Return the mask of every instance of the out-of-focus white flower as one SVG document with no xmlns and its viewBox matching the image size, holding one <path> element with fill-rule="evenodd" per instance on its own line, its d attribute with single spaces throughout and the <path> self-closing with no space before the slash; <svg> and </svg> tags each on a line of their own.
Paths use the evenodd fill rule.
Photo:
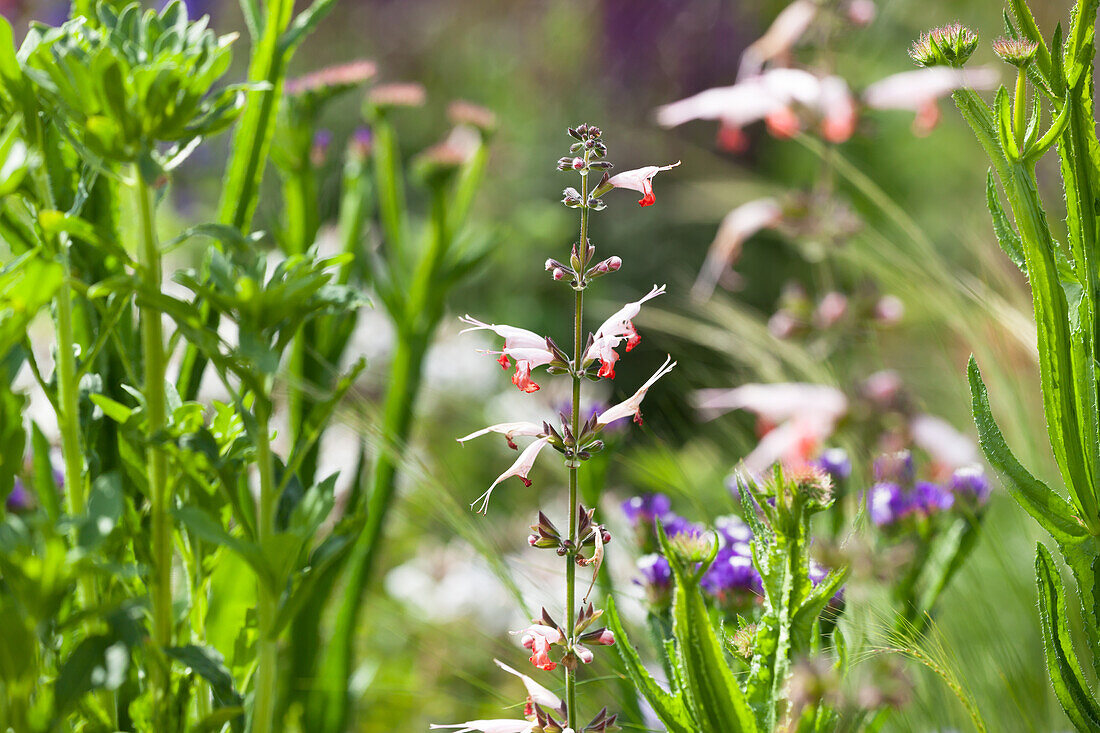
<svg viewBox="0 0 1100 733">
<path fill-rule="evenodd" d="M 680 165 L 680 160 L 673 164 L 662 166 L 648 166 L 641 168 L 622 172 L 608 179 L 606 185 L 616 188 L 623 188 L 643 193 L 643 198 L 638 201 L 639 205 L 643 207 L 653 205 L 655 201 L 652 184 L 653 177 L 659 172 L 669 170 Z"/>
<path fill-rule="evenodd" d="M 531 443 L 519 456 L 513 465 L 496 479 L 485 493 L 472 503 L 471 507 L 480 503 L 478 513 L 485 513 L 492 492 L 498 484 L 510 477 L 516 476 L 520 478 L 524 485 L 529 487 L 531 483 L 527 476 L 540 452 L 549 442 L 550 437 L 543 437 Z"/>
<path fill-rule="evenodd" d="M 757 75 L 766 63 L 788 55 L 794 46 L 804 34 L 818 14 L 819 4 L 811 0 L 795 0 L 778 14 L 763 36 L 748 46 L 742 54 L 738 76 L 739 80 Z"/>
<path fill-rule="evenodd" d="M 726 269 L 736 263 L 741 254 L 744 242 L 761 230 L 777 226 L 782 218 L 782 210 L 777 200 L 770 198 L 762 198 L 745 203 L 737 207 L 724 217 L 708 250 L 707 257 L 692 289 L 692 297 L 698 300 L 709 298 Z"/>
<path fill-rule="evenodd" d="M 599 360 L 601 364 L 598 376 L 608 378 L 614 378 L 614 365 L 620 356 L 614 351 L 622 341 L 626 340 L 626 352 L 631 351 L 641 340 L 631 320 L 638 315 L 642 304 L 665 292 L 665 286 L 654 285 L 650 292 L 637 301 L 628 303 L 605 320 L 594 334 L 593 342 L 584 355 L 584 361 Z"/>
<path fill-rule="evenodd" d="M 729 390 L 701 390 L 695 394 L 697 407 L 706 419 L 732 409 L 746 409 L 756 415 L 770 427 L 743 462 L 744 469 L 751 475 L 758 476 L 775 463 L 780 461 L 789 467 L 800 467 L 813 458 L 820 446 L 834 432 L 837 421 L 848 411 L 848 400 L 841 391 L 829 386 L 800 383 L 781 383 L 777 384 L 748 384 Z"/>
<path fill-rule="evenodd" d="M 873 21 L 877 14 L 877 8 L 873 0 L 851 0 L 848 4 L 846 10 L 846 15 L 849 21 L 857 26 L 864 26 L 869 25 Z"/>
<path fill-rule="evenodd" d="M 536 724 L 526 720 L 502 719 L 486 719 L 480 720 L 467 721 L 463 723 L 451 724 L 431 724 L 429 729 L 457 729 L 456 733 L 470 733 L 476 731 L 483 733 L 531 733 L 537 729 Z"/>
<path fill-rule="evenodd" d="M 927 135 L 939 121 L 940 116 L 938 100 L 961 88 L 981 90 L 993 89 L 999 84 L 1000 74 L 996 67 L 988 66 L 964 69 L 941 66 L 936 66 L 894 74 L 872 84 L 865 89 L 862 96 L 864 103 L 873 109 L 914 111 L 916 115 L 913 125 L 913 132 L 917 135 Z"/>
<path fill-rule="evenodd" d="M 662 365 L 636 392 L 631 398 L 609 408 L 598 416 L 597 421 L 598 426 L 605 426 L 615 421 L 632 415 L 635 422 L 640 425 L 642 421 L 640 406 L 647 392 L 660 378 L 668 373 L 677 365 L 672 361 L 670 356 L 666 356 L 666 360 Z"/>
<path fill-rule="evenodd" d="M 489 433 L 498 433 L 504 435 L 509 447 L 514 450 L 518 449 L 512 439 L 516 436 L 541 436 L 544 432 L 543 426 L 537 423 L 524 421 L 503 423 L 490 426 L 457 439 L 461 443 Z"/>
<path fill-rule="evenodd" d="M 909 430 L 913 443 L 928 453 L 934 463 L 933 469 L 936 474 L 946 476 L 956 469 L 977 463 L 978 455 L 976 447 L 970 438 L 957 430 L 949 423 L 941 418 L 926 414 L 921 414 L 912 418 L 909 423 Z"/>
<path fill-rule="evenodd" d="M 893 326 L 900 322 L 904 316 L 905 311 L 905 307 L 901 299 L 894 295 L 886 295 L 879 299 L 874 306 L 874 317 L 876 321 L 885 326 Z"/>
<path fill-rule="evenodd" d="M 562 700 L 556 695 L 538 683 L 530 677 L 516 670 L 499 660 L 494 659 L 495 664 L 505 671 L 519 678 L 524 684 L 531 702 L 545 708 L 556 710 L 562 707 Z"/>
<path fill-rule="evenodd" d="M 857 111 L 846 82 L 838 76 L 819 77 L 803 69 L 773 68 L 729 86 L 710 89 L 658 108 L 656 115 L 658 123 L 670 128 L 697 119 L 715 119 L 720 121 L 719 143 L 723 147 L 736 150 L 745 140 L 739 129 L 764 118 L 770 132 L 777 137 L 790 137 L 800 130 L 803 124 L 795 108 L 806 110 L 819 119 L 823 135 L 832 142 L 842 142 L 854 132 Z"/>
<path fill-rule="evenodd" d="M 554 353 L 548 348 L 546 338 L 528 330 L 507 325 L 487 324 L 471 317 L 467 314 L 459 319 L 463 322 L 469 324 L 470 328 L 464 329 L 461 333 L 479 330 L 490 330 L 506 340 L 502 352 L 488 352 L 499 355 L 498 363 L 505 369 L 509 369 L 509 356 L 516 361 L 516 371 L 512 378 L 513 383 L 522 391 L 529 393 L 537 391 L 541 387 L 530 379 L 531 369 L 552 362 L 555 357 Z"/>
<path fill-rule="evenodd" d="M 862 389 L 864 395 L 881 407 L 885 407 L 892 403 L 902 387 L 902 380 L 895 370 L 881 370 L 872 374 L 863 382 Z"/>
<path fill-rule="evenodd" d="M 830 291 L 820 301 L 814 313 L 814 319 L 817 326 L 824 329 L 832 327 L 847 313 L 848 299 L 844 294 L 836 291 Z"/>
</svg>

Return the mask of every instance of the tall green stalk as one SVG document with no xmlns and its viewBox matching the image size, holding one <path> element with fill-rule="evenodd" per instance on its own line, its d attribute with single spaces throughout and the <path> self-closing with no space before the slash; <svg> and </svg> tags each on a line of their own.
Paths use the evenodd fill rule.
<svg viewBox="0 0 1100 733">
<path fill-rule="evenodd" d="M 581 459 L 575 456 L 569 460 L 569 534 L 572 550 L 565 555 L 566 569 L 566 606 L 568 641 L 570 645 L 576 643 L 576 616 L 575 589 L 576 553 L 579 549 L 580 539 L 577 532 L 578 516 L 578 473 Z M 580 411 L 581 383 L 580 369 L 583 362 L 583 293 L 586 280 L 579 276 L 575 288 L 574 336 L 574 353 L 572 377 L 572 393 L 571 430 L 575 439 L 581 435 Z M 577 246 L 582 258 L 587 258 L 588 234 L 588 198 L 589 184 L 587 167 L 591 155 L 586 149 L 584 158 L 585 168 L 582 172 L 581 192 L 580 237 Z M 566 710 L 568 726 L 576 730 L 576 669 L 566 666 Z M 579 445 L 574 445 L 574 451 L 579 450 Z"/>
<path fill-rule="evenodd" d="M 257 665 L 255 675 L 254 696 L 251 733 L 270 733 L 273 729 L 277 687 L 278 642 L 274 630 L 277 608 L 277 599 L 274 590 L 262 579 L 258 579 L 257 602 Z M 256 447 L 260 486 L 259 513 L 257 520 L 257 537 L 261 548 L 268 544 L 275 531 L 275 518 L 278 498 L 274 470 L 274 459 L 270 443 L 270 400 L 265 396 L 257 396 L 256 420 L 257 424 Z"/>
<path fill-rule="evenodd" d="M 154 643 L 162 649 L 172 645 L 172 529 L 168 514 L 171 500 L 167 476 L 166 456 L 161 449 L 150 444 L 146 449 L 147 476 L 152 528 L 151 547 L 152 635 Z M 143 359 L 143 393 L 145 404 L 147 437 L 150 441 L 167 425 L 167 404 L 165 388 L 166 358 L 160 311 L 149 305 L 145 298 L 139 297 Z M 139 219 L 138 267 L 144 293 L 151 296 L 160 295 L 162 283 L 162 267 L 155 226 L 155 190 L 152 182 L 146 180 L 138 166 L 133 165 L 134 189 Z M 157 673 L 157 699 L 164 715 L 168 715 L 171 682 L 166 668 Z"/>
</svg>

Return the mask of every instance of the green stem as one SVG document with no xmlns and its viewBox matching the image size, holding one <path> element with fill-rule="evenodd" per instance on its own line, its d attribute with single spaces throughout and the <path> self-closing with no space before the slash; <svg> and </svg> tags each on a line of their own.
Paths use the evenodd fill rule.
<svg viewBox="0 0 1100 733">
<path fill-rule="evenodd" d="M 1013 121 L 1014 133 L 1017 147 L 1022 154 L 1024 145 L 1025 129 L 1026 87 L 1026 72 L 1024 67 L 1020 67 L 1018 71 L 1016 83 L 1013 110 Z"/>
<path fill-rule="evenodd" d="M 257 617 L 259 636 L 257 643 L 257 665 L 254 689 L 254 701 L 250 733 L 270 733 L 273 729 L 276 695 L 278 652 L 277 639 L 273 631 L 277 613 L 277 599 L 272 588 L 262 580 L 258 580 L 257 604 Z M 257 398 L 256 420 L 257 424 L 256 448 L 260 485 L 259 514 L 257 521 L 257 538 L 262 549 L 268 543 L 275 532 L 275 520 L 277 501 L 274 471 L 274 460 L 270 443 L 270 402 L 265 396 Z"/>
<path fill-rule="evenodd" d="M 151 445 L 146 450 L 148 490 L 151 509 L 152 539 L 151 555 L 153 564 L 151 581 L 154 643 L 163 649 L 172 645 L 172 599 L 171 576 L 173 557 L 170 522 L 168 514 L 171 498 L 167 478 L 166 456 L 162 450 Z M 143 377 L 147 435 L 150 440 L 167 426 L 167 404 L 165 388 L 166 359 L 161 316 L 159 310 L 139 300 L 144 371 Z M 144 291 L 151 295 L 160 294 L 162 285 L 161 260 L 156 237 L 154 211 L 154 188 L 135 165 L 133 169 L 139 221 L 140 243 L 138 250 L 138 263 Z M 163 715 L 168 716 L 170 703 L 170 676 L 166 668 L 157 674 L 158 698 Z"/>
<path fill-rule="evenodd" d="M 581 266 L 576 274 L 574 322 L 574 355 L 572 377 L 572 392 L 571 429 L 574 441 L 573 447 L 574 455 L 569 461 L 569 537 L 572 543 L 572 551 L 566 554 L 566 610 L 569 648 L 576 643 L 575 573 L 576 569 L 576 554 L 580 549 L 580 539 L 577 535 L 578 515 L 578 481 L 579 459 L 575 455 L 579 450 L 580 425 L 581 372 L 583 361 L 583 292 L 586 284 L 584 280 L 584 269 L 587 263 L 588 236 L 588 174 L 582 171 L 580 237 L 577 246 L 577 253 Z M 566 665 L 566 711 L 568 727 L 577 730 L 576 669 Z M 587 166 L 590 153 L 586 150 L 584 162 Z"/>
</svg>

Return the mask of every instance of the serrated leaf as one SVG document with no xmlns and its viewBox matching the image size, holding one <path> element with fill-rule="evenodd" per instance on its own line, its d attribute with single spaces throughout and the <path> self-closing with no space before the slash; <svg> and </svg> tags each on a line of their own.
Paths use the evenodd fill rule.
<svg viewBox="0 0 1100 733">
<path fill-rule="evenodd" d="M 1100 710 L 1085 680 L 1073 649 L 1063 587 L 1056 567 L 1049 551 L 1043 544 L 1037 542 L 1036 553 L 1036 580 L 1039 592 L 1039 605 L 1048 672 L 1057 697 L 1068 717 L 1079 731 L 1100 731 Z"/>
<path fill-rule="evenodd" d="M 1020 240 L 1000 203 L 992 169 L 988 173 L 986 194 L 987 206 L 991 216 L 995 235 L 1002 249 L 1017 266 L 1021 271 L 1026 272 L 1026 265 Z"/>
<path fill-rule="evenodd" d="M 608 627 L 616 637 L 615 648 L 624 664 L 628 675 L 670 733 L 695 733 L 701 729 L 699 724 L 693 719 L 682 694 L 667 692 L 652 678 L 623 629 L 613 599 L 608 597 L 605 615 Z"/>
</svg>

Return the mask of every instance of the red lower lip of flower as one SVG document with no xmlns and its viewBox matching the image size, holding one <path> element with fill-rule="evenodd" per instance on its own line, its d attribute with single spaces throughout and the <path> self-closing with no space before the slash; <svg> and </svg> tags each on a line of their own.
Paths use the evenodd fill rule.
<svg viewBox="0 0 1100 733">
<path fill-rule="evenodd" d="M 601 362 L 601 367 L 597 373 L 599 377 L 613 379 L 615 376 L 614 367 L 612 362 L 605 361 Z"/>
<path fill-rule="evenodd" d="M 651 191 L 638 201 L 639 205 L 643 207 L 650 206 L 655 203 L 655 197 L 652 191 Z"/>
<path fill-rule="evenodd" d="M 509 369 L 510 365 L 508 356 L 502 353 L 497 361 L 502 367 L 505 370 Z"/>
</svg>

